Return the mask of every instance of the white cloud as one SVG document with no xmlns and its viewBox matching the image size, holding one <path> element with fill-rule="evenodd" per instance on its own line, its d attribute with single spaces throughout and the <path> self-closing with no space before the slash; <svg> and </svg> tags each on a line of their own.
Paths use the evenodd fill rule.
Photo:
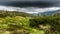
<svg viewBox="0 0 60 34">
<path fill-rule="evenodd" d="M 60 7 L 55 7 L 43 8 L 32 7 L 28 7 L 24 8 L 17 7 L 5 6 L 0 6 L 0 10 L 11 11 L 15 11 L 22 12 L 31 13 L 29 14 L 34 13 L 42 12 L 49 11 L 55 11 L 60 9 Z"/>
</svg>

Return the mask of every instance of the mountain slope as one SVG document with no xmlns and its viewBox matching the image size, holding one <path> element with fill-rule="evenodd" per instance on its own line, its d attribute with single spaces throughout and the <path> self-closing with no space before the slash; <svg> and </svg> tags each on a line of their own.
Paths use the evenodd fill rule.
<svg viewBox="0 0 60 34">
<path fill-rule="evenodd" d="M 12 11 L 1 11 L 0 9 L 0 17 L 11 16 L 22 16 L 24 17 L 29 16 L 33 16 L 30 14 L 22 12 Z"/>
</svg>

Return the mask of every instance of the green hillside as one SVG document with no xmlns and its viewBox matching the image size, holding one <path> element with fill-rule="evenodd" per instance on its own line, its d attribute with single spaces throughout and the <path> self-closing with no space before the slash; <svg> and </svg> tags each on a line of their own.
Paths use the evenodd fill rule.
<svg viewBox="0 0 60 34">
<path fill-rule="evenodd" d="M 15 16 L 22 16 L 24 17 L 29 16 L 33 16 L 30 14 L 22 12 L 12 11 L 0 11 L 0 16 L 4 17 L 7 16 L 12 16 L 10 17 Z"/>
<path fill-rule="evenodd" d="M 60 16 L 56 15 L 50 16 L 52 15 L 48 16 L 41 16 L 31 17 L 30 14 L 18 12 L 12 12 L 8 11 L 10 12 L 7 11 L 3 12 L 5 11 L 0 11 L 0 34 L 60 34 Z M 25 18 L 25 16 L 26 16 L 26 17 Z"/>
</svg>

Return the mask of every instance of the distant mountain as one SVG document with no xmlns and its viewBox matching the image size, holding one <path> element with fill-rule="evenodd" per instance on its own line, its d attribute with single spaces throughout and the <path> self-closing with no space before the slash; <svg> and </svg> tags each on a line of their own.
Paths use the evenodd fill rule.
<svg viewBox="0 0 60 34">
<path fill-rule="evenodd" d="M 43 15 L 44 16 L 55 15 L 56 13 L 60 13 L 60 8 L 59 10 L 53 11 L 47 11 L 40 13 L 38 13 L 39 16 Z"/>
<path fill-rule="evenodd" d="M 59 10 L 51 11 L 45 11 L 43 12 L 33 13 L 30 15 L 34 16 L 47 16 L 52 15 L 50 16 L 55 15 L 60 15 L 60 8 Z M 27 13 L 29 14 L 31 13 Z"/>
<path fill-rule="evenodd" d="M 32 14 L 23 12 L 11 11 L 4 11 L 0 10 L 0 17 L 3 16 L 1 17 L 10 16 L 24 16 L 22 17 L 31 16 L 43 16 L 54 15 L 60 15 L 60 10 L 52 11 L 47 11 L 43 12 L 33 13 Z"/>
</svg>

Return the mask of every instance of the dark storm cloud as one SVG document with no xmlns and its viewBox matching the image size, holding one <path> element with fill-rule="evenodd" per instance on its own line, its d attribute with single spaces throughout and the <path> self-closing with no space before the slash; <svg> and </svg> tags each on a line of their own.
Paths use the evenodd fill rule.
<svg viewBox="0 0 60 34">
<path fill-rule="evenodd" d="M 0 0 L 0 5 L 4 5 L 11 6 L 24 7 L 49 7 L 56 6 L 60 6 L 60 0 L 39 0 L 41 1 L 35 0 L 37 1 L 29 0 L 31 1 L 27 0 L 29 1 L 25 0 L 27 1 L 19 0 L 7 0 L 3 1 L 5 0 Z M 1 3 L 1 1 L 2 1 L 2 2 Z"/>
<path fill-rule="evenodd" d="M 5 5 L 13 6 L 22 7 L 49 7 L 55 5 L 53 3 L 45 2 L 12 2 Z"/>
<path fill-rule="evenodd" d="M 42 2 L 38 1 L 40 2 L 11 2 L 3 5 L 12 6 L 23 7 L 49 7 L 54 6 L 54 3 L 52 2 Z"/>
<path fill-rule="evenodd" d="M 0 0 L 1 1 L 37 1 L 35 0 Z"/>
</svg>

